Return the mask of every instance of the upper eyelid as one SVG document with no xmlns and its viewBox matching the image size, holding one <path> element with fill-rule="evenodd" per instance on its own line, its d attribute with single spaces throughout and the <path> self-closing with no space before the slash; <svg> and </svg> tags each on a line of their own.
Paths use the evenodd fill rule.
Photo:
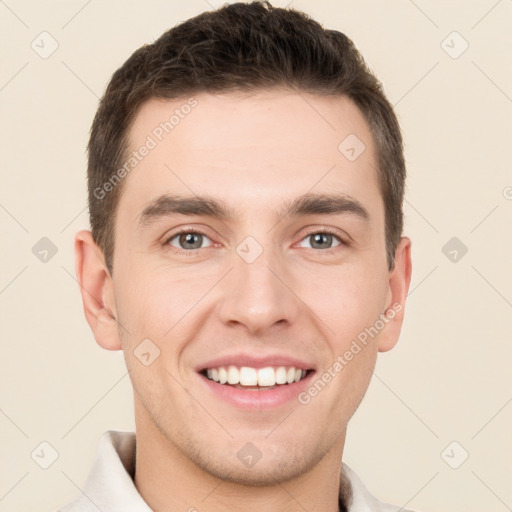
<svg viewBox="0 0 512 512">
<path fill-rule="evenodd" d="M 331 228 L 316 228 L 314 227 L 309 230 L 302 236 L 298 242 L 302 241 L 309 236 L 314 235 L 312 234 L 326 233 L 336 237 L 340 242 L 345 245 L 349 243 L 344 236 L 340 235 L 335 229 Z M 176 237 L 182 234 L 193 233 L 200 234 L 209 238 L 213 245 L 216 243 L 208 233 L 204 230 L 200 228 L 189 228 L 185 227 L 165 237 L 165 244 L 167 244 Z M 350 238 L 347 234 L 346 238 Z"/>
<path fill-rule="evenodd" d="M 333 236 L 339 240 L 340 244 L 340 245 L 344 245 L 346 246 L 350 244 L 350 240 L 347 240 L 348 236 L 347 234 L 347 237 L 342 236 L 336 232 L 328 230 L 329 229 L 319 230 L 314 229 L 312 230 L 307 233 L 300 239 L 298 243 L 302 242 L 304 239 L 315 234 L 320 234 L 318 233 L 327 234 Z M 324 249 L 324 251 L 326 251 L 330 249 L 335 249 L 335 247 L 330 247 L 332 248 Z"/>
<path fill-rule="evenodd" d="M 167 234 L 163 237 L 166 244 L 177 236 L 183 234 L 193 233 L 200 234 L 204 236 L 206 236 L 211 239 L 212 237 L 204 230 L 200 228 L 187 228 L 185 227 L 184 229 L 180 229 L 170 234 Z"/>
</svg>

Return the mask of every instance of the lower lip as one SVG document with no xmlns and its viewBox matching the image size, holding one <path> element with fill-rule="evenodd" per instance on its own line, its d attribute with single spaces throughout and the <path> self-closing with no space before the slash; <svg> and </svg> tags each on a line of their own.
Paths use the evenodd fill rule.
<svg viewBox="0 0 512 512">
<path fill-rule="evenodd" d="M 279 385 L 272 389 L 264 390 L 242 390 L 229 385 L 221 384 L 209 379 L 202 374 L 198 374 L 201 380 L 213 394 L 232 405 L 240 409 L 253 410 L 270 409 L 279 407 L 291 401 L 297 401 L 299 394 L 309 387 L 311 380 L 316 371 L 309 371 L 306 377 L 300 381 L 284 385 Z"/>
</svg>

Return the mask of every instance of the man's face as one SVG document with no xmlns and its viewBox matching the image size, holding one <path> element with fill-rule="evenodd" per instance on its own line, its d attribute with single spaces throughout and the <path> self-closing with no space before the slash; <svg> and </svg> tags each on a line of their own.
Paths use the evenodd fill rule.
<svg viewBox="0 0 512 512">
<path fill-rule="evenodd" d="M 196 105 L 167 134 L 157 129 L 188 101 L 150 101 L 143 105 L 130 131 L 131 152 L 152 140 L 157 143 L 129 174 L 117 208 L 113 282 L 114 312 L 121 327 L 118 332 L 133 385 L 138 426 L 154 425 L 166 440 L 200 468 L 222 479 L 255 484 L 296 477 L 319 462 L 328 451 L 342 452 L 346 425 L 366 391 L 378 350 L 387 343 L 388 324 L 305 404 L 298 399 L 350 348 L 353 341 L 391 305 L 390 276 L 386 262 L 384 208 L 378 183 L 375 145 L 363 116 L 350 100 L 267 90 L 251 97 L 199 94 Z M 304 381 L 282 384 L 271 390 L 239 389 L 207 379 L 206 368 L 229 367 L 230 363 L 252 377 L 265 367 L 309 370 Z M 165 196 L 198 200 L 207 198 L 224 206 L 227 216 L 175 211 Z M 314 201 L 286 216 L 286 208 L 303 195 L 341 197 L 340 210 L 314 208 Z M 365 150 L 354 160 L 362 146 L 338 147 L 352 133 L 365 145 Z M 247 454 L 256 458 L 261 457 L 251 469 L 243 461 Z M 276 375 L 266 369 L 261 375 Z"/>
</svg>

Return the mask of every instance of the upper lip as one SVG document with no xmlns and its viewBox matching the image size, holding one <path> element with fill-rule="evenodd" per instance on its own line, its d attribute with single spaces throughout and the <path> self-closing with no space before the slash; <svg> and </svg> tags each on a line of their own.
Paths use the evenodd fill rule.
<svg viewBox="0 0 512 512">
<path fill-rule="evenodd" d="M 314 369 L 312 364 L 294 357 L 281 354 L 273 354 L 262 356 L 241 353 L 221 356 L 201 364 L 196 367 L 196 371 L 200 372 L 206 369 L 213 368 L 217 368 L 222 366 L 226 367 L 231 365 L 239 367 L 250 367 L 258 369 L 268 367 L 277 367 L 282 366 L 305 370 L 310 370 Z"/>
</svg>

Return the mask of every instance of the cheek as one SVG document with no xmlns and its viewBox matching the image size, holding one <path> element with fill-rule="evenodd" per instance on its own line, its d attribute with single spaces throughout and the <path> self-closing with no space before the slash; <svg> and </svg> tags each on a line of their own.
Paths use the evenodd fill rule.
<svg viewBox="0 0 512 512">
<path fill-rule="evenodd" d="M 149 410 L 158 411 L 158 402 L 164 399 L 166 390 L 170 390 L 170 394 L 166 399 L 180 396 L 180 387 L 171 376 L 178 376 L 175 372 L 175 362 L 179 360 L 181 352 L 186 344 L 187 336 L 183 335 L 189 318 L 186 313 L 193 313 L 193 306 L 197 301 L 197 294 L 182 280 L 171 279 L 168 273 L 155 271 L 151 273 L 138 272 L 124 278 L 119 273 L 116 289 L 116 300 L 119 321 L 124 328 L 120 328 L 122 346 L 127 367 L 130 371 L 130 378 L 139 398 Z"/>
<path fill-rule="evenodd" d="M 378 335 L 372 338 L 366 331 L 375 324 L 383 310 L 386 293 L 385 282 L 381 275 L 367 269 L 347 268 L 335 273 L 331 272 L 325 282 L 329 285 L 320 289 L 312 286 L 305 291 L 313 302 L 307 303 L 322 321 L 322 328 L 329 346 L 329 354 L 325 361 L 323 372 L 329 374 L 326 378 L 333 376 L 332 385 L 328 384 L 330 391 L 321 397 L 317 406 L 332 408 L 332 417 L 337 418 L 340 423 L 345 423 L 357 408 L 367 390 L 376 361 L 378 349 L 377 343 Z M 323 379 L 321 373 L 318 378 Z"/>
<path fill-rule="evenodd" d="M 119 321 L 125 325 L 134 344 L 139 339 L 149 338 L 159 345 L 163 345 L 165 341 L 172 337 L 173 331 L 179 330 L 189 319 L 188 315 L 192 313 L 201 298 L 211 285 L 208 279 L 184 277 L 179 269 L 154 268 L 148 270 L 118 274 L 118 279 L 115 286 L 117 312 Z"/>
<path fill-rule="evenodd" d="M 383 311 L 387 292 L 386 283 L 382 273 L 375 272 L 369 266 L 347 265 L 336 270 L 332 268 L 318 269 L 316 276 L 311 276 L 306 280 L 302 277 L 302 282 L 300 296 L 306 298 L 305 302 L 318 317 L 329 328 L 330 336 L 340 348 L 357 336 L 360 332 L 374 323 Z"/>
</svg>

